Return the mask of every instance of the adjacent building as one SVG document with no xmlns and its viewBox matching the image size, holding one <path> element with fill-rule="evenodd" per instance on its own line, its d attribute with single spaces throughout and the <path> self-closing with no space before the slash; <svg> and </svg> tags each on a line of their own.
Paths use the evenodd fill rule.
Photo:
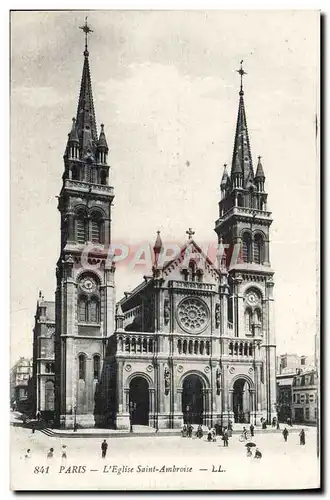
<svg viewBox="0 0 330 500">
<path fill-rule="evenodd" d="M 317 408 L 318 400 L 317 402 L 318 392 L 318 375 L 315 369 L 304 372 L 297 373 L 293 378 L 292 389 L 292 419 L 294 423 L 298 424 L 302 423 L 307 424 L 316 424 L 318 416 Z"/>
<path fill-rule="evenodd" d="M 37 303 L 35 318 L 35 323 L 33 333 L 33 368 L 32 387 L 33 401 L 32 410 L 35 415 L 38 411 L 45 420 L 54 419 L 54 407 L 55 393 L 54 389 L 55 381 L 55 303 L 50 301 L 45 301 L 40 291 Z"/>
<path fill-rule="evenodd" d="M 163 245 L 159 232 L 154 247 L 154 262 L 149 276 L 145 276 L 141 284 L 115 304 L 115 265 L 108 255 L 111 242 L 111 222 L 114 194 L 108 162 L 109 150 L 103 124 L 98 135 L 93 100 L 87 37 L 90 31 L 86 23 L 83 29 L 86 35 L 82 75 L 76 116 L 73 120 L 64 155 L 64 168 L 58 204 L 61 221 L 61 247 L 56 269 L 57 284 L 54 303 L 45 301 L 40 297 L 37 308 L 34 344 L 35 409 L 43 412 L 54 411 L 56 424 L 68 428 L 77 425 L 128 428 L 130 423 L 163 428 L 181 427 L 184 421 L 209 425 L 220 419 L 224 425 L 231 421 L 258 424 L 262 416 L 269 421 L 276 415 L 276 365 L 274 321 L 273 272 L 270 262 L 270 237 L 271 213 L 268 209 L 264 170 L 259 156 L 256 169 L 253 165 L 245 108 L 243 83 L 244 69 L 240 68 L 241 81 L 233 152 L 230 173 L 225 165 L 220 185 L 219 216 L 215 224 L 219 253 L 217 262 L 212 262 L 193 238 L 193 231 L 187 231 L 189 237 L 171 263 L 162 261 Z"/>
<path fill-rule="evenodd" d="M 32 359 L 20 357 L 11 370 L 10 379 L 10 390 L 11 406 L 18 410 L 24 410 L 28 409 L 30 401 L 29 400 L 29 386 L 32 375 Z"/>
</svg>

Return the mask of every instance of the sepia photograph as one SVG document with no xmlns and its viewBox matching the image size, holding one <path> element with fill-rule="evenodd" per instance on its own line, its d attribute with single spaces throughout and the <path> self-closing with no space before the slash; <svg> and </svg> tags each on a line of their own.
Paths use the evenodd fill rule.
<svg viewBox="0 0 330 500">
<path fill-rule="evenodd" d="M 10 12 L 10 486 L 12 491 L 219 491 L 318 490 L 321 484 L 320 385 L 320 227 L 320 10 L 18 10 Z"/>
</svg>

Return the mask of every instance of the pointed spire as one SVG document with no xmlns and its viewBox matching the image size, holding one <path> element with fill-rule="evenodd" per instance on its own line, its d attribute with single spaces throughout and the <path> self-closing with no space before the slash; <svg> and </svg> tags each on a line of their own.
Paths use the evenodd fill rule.
<svg viewBox="0 0 330 500">
<path fill-rule="evenodd" d="M 160 235 L 160 231 L 157 231 L 157 235 L 155 243 L 153 248 L 155 253 L 160 253 L 160 252 L 162 248 L 162 241 Z"/>
<path fill-rule="evenodd" d="M 104 151 L 108 152 L 108 146 L 106 138 L 104 131 L 104 124 L 101 124 L 101 130 L 98 142 L 98 147 L 100 150 L 104 150 Z"/>
<path fill-rule="evenodd" d="M 227 170 L 227 164 L 225 163 L 222 177 L 221 181 L 220 186 L 224 188 L 227 184 L 229 176 Z"/>
<path fill-rule="evenodd" d="M 265 180 L 265 177 L 263 167 L 261 161 L 261 156 L 258 156 L 258 163 L 256 172 L 255 179 Z"/>
<path fill-rule="evenodd" d="M 76 121 L 74 117 L 72 119 L 72 128 L 70 133 L 69 134 L 69 141 L 71 142 L 75 142 L 79 144 L 79 140 L 76 127 Z"/>
<path fill-rule="evenodd" d="M 243 61 L 241 61 L 241 66 L 239 70 L 237 70 L 241 77 L 239 96 L 239 103 L 236 128 L 233 153 L 232 166 L 232 173 L 243 172 L 243 185 L 244 187 L 249 176 L 251 173 L 253 179 L 253 168 L 247 124 L 244 101 L 243 80 L 243 76 L 247 74 L 243 69 L 242 66 Z"/>
<path fill-rule="evenodd" d="M 80 146 L 83 152 L 88 149 L 92 150 L 96 145 L 98 140 L 93 99 L 91 79 L 89 63 L 89 55 L 87 43 L 87 37 L 92 31 L 87 24 L 87 18 L 84 26 L 80 27 L 85 33 L 85 41 L 84 62 L 81 81 L 80 91 L 77 110 L 76 121 L 76 128 L 79 140 Z"/>
</svg>

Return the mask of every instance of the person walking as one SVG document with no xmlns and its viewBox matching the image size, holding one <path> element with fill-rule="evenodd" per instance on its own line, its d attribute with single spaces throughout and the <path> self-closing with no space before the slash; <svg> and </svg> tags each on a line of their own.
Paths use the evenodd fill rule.
<svg viewBox="0 0 330 500">
<path fill-rule="evenodd" d="M 105 438 L 101 445 L 102 457 L 103 458 L 107 457 L 106 456 L 107 451 L 108 447 L 107 440 L 106 442 Z"/>
<path fill-rule="evenodd" d="M 242 434 L 245 440 L 247 440 L 247 431 L 245 425 L 243 428 Z"/>
<path fill-rule="evenodd" d="M 223 434 L 224 447 L 228 447 L 229 436 L 227 428 L 225 428 Z"/>
<path fill-rule="evenodd" d="M 287 442 L 288 435 L 289 433 L 286 427 L 285 427 L 282 433 L 284 438 L 284 441 Z"/>
<path fill-rule="evenodd" d="M 190 425 L 189 423 L 187 431 L 189 439 L 190 437 L 191 439 L 193 431 L 193 427 L 191 423 Z"/>
<path fill-rule="evenodd" d="M 32 451 L 29 449 L 28 448 L 25 455 L 25 459 L 27 459 L 31 458 L 30 452 Z"/>
<path fill-rule="evenodd" d="M 278 420 L 277 423 L 276 429 L 279 430 L 280 430 L 280 425 Z"/>
<path fill-rule="evenodd" d="M 64 462 L 67 458 L 66 449 L 66 445 L 63 445 L 62 448 L 62 459 Z"/>
<path fill-rule="evenodd" d="M 255 454 L 254 458 L 259 459 L 263 458 L 262 457 L 262 454 L 258 448 L 256 448 L 255 453 Z"/>
<path fill-rule="evenodd" d="M 247 457 L 251 457 L 252 456 L 252 452 L 250 447 L 247 447 Z"/>
<path fill-rule="evenodd" d="M 305 445 L 305 432 L 303 428 L 299 434 L 300 440 L 300 445 Z"/>
<path fill-rule="evenodd" d="M 199 425 L 196 433 L 196 436 L 201 439 L 203 436 L 203 432 L 202 427 L 203 426 Z"/>
<path fill-rule="evenodd" d="M 210 442 L 212 441 L 212 431 L 210 426 L 209 425 L 208 430 L 207 441 Z"/>
<path fill-rule="evenodd" d="M 54 449 L 52 448 L 51 447 L 47 455 L 48 460 L 49 459 L 53 458 L 54 453 Z"/>
<path fill-rule="evenodd" d="M 251 423 L 250 428 L 251 437 L 254 437 L 254 427 L 253 423 Z"/>
</svg>

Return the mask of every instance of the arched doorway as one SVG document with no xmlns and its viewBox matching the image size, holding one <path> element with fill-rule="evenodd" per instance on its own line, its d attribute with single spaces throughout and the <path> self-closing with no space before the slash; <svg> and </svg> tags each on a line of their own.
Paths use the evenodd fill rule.
<svg viewBox="0 0 330 500">
<path fill-rule="evenodd" d="M 249 423 L 250 421 L 251 401 L 250 388 L 248 383 L 245 379 L 241 378 L 236 380 L 233 386 L 233 410 L 234 414 L 235 422 L 244 423 Z"/>
<path fill-rule="evenodd" d="M 203 404 L 203 383 L 200 377 L 197 375 L 192 374 L 187 376 L 183 381 L 182 400 L 182 410 L 185 423 L 199 424 L 203 424 L 203 413 L 204 409 Z"/>
<path fill-rule="evenodd" d="M 149 386 L 147 380 L 141 376 L 137 376 L 132 379 L 130 383 L 129 392 L 129 400 L 130 404 L 131 412 L 132 425 L 149 425 Z"/>
</svg>

